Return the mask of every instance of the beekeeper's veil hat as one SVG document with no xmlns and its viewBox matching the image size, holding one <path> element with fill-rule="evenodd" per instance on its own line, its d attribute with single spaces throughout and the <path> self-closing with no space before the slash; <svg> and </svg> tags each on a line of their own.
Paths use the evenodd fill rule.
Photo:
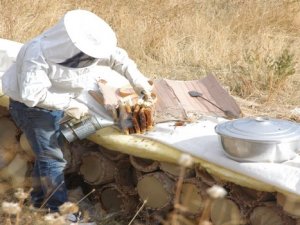
<svg viewBox="0 0 300 225">
<path fill-rule="evenodd" d="M 42 34 L 41 41 L 41 46 L 44 57 L 48 60 L 55 63 L 61 63 L 79 53 L 82 52 L 94 58 L 101 58 L 106 56 L 116 47 L 117 43 L 116 35 L 110 26 L 102 19 L 93 13 L 85 10 L 73 10 L 66 13 L 60 21 L 54 26 Z"/>
</svg>

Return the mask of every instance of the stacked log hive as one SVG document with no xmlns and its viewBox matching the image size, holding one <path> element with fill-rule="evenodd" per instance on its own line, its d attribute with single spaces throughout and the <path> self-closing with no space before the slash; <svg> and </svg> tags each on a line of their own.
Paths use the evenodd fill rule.
<svg viewBox="0 0 300 225">
<path fill-rule="evenodd" d="M 162 172 L 152 172 L 154 173 L 150 173 L 146 174 L 139 178 L 137 185 L 138 194 L 143 201 L 146 201 L 146 205 L 148 209 L 155 210 L 163 210 L 170 209 L 172 205 L 174 185 L 174 183 L 167 175 Z"/>
<path fill-rule="evenodd" d="M 115 167 L 114 163 L 107 159 L 99 152 L 97 152 L 89 151 L 84 153 L 81 160 L 81 165 L 79 171 L 81 175 L 83 175 L 84 178 L 86 182 L 92 185 L 101 185 L 105 184 L 110 183 L 114 180 L 114 171 Z"/>
<path fill-rule="evenodd" d="M 21 148 L 20 140 L 20 132 L 19 130 L 9 117 L 9 115 L 5 109 L 5 108 L 1 107 L 0 112 L 0 173 L 0 177 L 3 181 L 8 183 L 11 187 L 16 188 L 21 187 L 28 184 L 27 180 L 25 179 L 28 168 L 28 162 L 30 161 L 27 153 Z"/>
<path fill-rule="evenodd" d="M 64 155 L 68 163 L 65 171 L 66 179 L 70 193 L 80 189 L 81 191 L 77 200 L 94 189 L 96 190 L 87 198 L 96 206 L 101 215 L 119 212 L 126 218 L 131 218 L 144 203 L 144 206 L 137 221 L 142 224 L 160 224 L 168 218 L 168 214 L 173 211 L 176 185 L 180 179 L 180 166 L 166 162 L 160 162 L 120 153 L 111 149 L 106 149 L 87 140 L 71 142 L 70 144 L 66 142 L 63 148 Z M 196 224 L 204 207 L 204 202 L 208 197 L 206 189 L 216 184 L 224 187 L 229 194 L 223 199 L 217 199 L 212 202 L 210 219 L 214 225 L 237 224 L 266 225 L 296 225 L 300 217 L 299 208 L 300 200 L 277 193 L 269 193 L 258 191 L 233 184 L 212 175 L 199 165 L 195 165 L 191 168 L 186 168 L 183 177 L 179 200 L 182 210 L 179 211 L 180 217 L 178 217 L 179 224 Z M 15 188 L 20 186 L 29 185 L 30 179 L 26 178 L 30 172 L 34 160 L 34 155 L 26 138 L 14 124 L 4 109 L 0 117 L 0 179 L 0 189 L 4 192 L 12 186 Z"/>
</svg>

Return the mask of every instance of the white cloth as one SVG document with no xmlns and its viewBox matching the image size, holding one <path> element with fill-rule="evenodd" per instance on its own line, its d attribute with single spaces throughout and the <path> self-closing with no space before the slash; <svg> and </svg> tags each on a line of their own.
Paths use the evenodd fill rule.
<svg viewBox="0 0 300 225">
<path fill-rule="evenodd" d="M 4 39 L 0 39 L 0 74 L 7 70 L 11 64 L 15 62 L 16 56 L 18 53 L 23 44 L 21 43 L 16 42 Z"/>
<path fill-rule="evenodd" d="M 202 159 L 214 164 L 253 178 L 287 191 L 294 194 L 300 195 L 300 156 L 290 160 L 280 163 L 265 163 L 243 162 L 239 162 L 229 158 L 225 154 L 218 135 L 216 133 L 214 128 L 218 123 L 223 121 L 224 119 L 208 117 L 195 123 L 187 124 L 184 126 L 174 126 L 174 123 L 165 123 L 157 124 L 154 131 L 148 132 L 145 137 L 158 141 L 173 147 L 181 151 Z"/>
<path fill-rule="evenodd" d="M 81 51 L 89 49 L 86 45 L 91 46 L 91 39 L 99 36 L 99 32 L 90 31 L 90 34 L 87 28 L 94 29 L 97 24 L 103 26 L 99 28 L 101 32 L 107 31 L 110 37 L 114 36 L 106 23 L 99 18 L 95 20 L 95 15 L 93 14 L 93 19 L 86 19 L 91 14 L 84 11 L 83 16 L 83 20 L 79 23 L 71 23 L 70 20 L 75 15 L 79 16 L 75 22 L 79 20 L 81 13 L 67 13 L 60 21 L 60 22 L 34 39 L 23 45 L 17 57 L 16 61 L 5 73 L 2 78 L 3 92 L 13 99 L 22 102 L 31 107 L 37 106 L 49 109 L 58 109 L 62 110 L 68 107 L 70 99 L 78 97 L 82 92 L 92 86 L 96 86 L 96 80 L 100 75 L 97 71 L 99 66 L 106 66 L 126 77 L 138 94 L 144 89 L 151 90 L 152 87 L 148 84 L 147 79 L 138 69 L 136 65 L 128 56 L 126 52 L 118 47 L 108 41 L 109 53 L 105 47 L 104 54 L 99 54 L 100 58 L 93 64 L 87 67 L 81 68 L 69 68 L 62 66 L 56 63 L 63 62 Z M 78 29 L 84 25 L 84 21 L 88 23 L 95 21 L 100 22 L 95 25 L 87 25 L 83 30 L 86 35 L 86 40 L 87 44 L 85 45 L 82 37 L 75 42 L 75 30 L 79 32 Z M 104 45 L 107 38 L 104 33 L 105 38 L 99 41 Z M 94 40 L 94 46 L 100 48 L 98 42 Z M 79 26 L 76 29 L 72 26 Z M 84 49 L 77 49 L 80 47 Z"/>
</svg>

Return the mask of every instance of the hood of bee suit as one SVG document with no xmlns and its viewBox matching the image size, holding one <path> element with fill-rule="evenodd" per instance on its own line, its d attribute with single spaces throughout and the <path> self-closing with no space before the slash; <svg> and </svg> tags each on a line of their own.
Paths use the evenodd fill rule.
<svg viewBox="0 0 300 225">
<path fill-rule="evenodd" d="M 58 23 L 43 33 L 41 39 L 41 47 L 44 57 L 48 60 L 54 63 L 61 63 L 79 53 L 82 52 L 92 57 L 97 58 L 107 57 L 117 46 L 117 41 L 115 33 L 107 23 L 99 17 L 93 13 L 85 10 L 73 10 L 66 13 Z"/>
</svg>

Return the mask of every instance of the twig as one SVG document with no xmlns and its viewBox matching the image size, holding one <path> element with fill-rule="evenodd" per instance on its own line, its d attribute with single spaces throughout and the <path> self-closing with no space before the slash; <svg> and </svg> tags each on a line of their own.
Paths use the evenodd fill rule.
<svg viewBox="0 0 300 225">
<path fill-rule="evenodd" d="M 187 212 L 190 210 L 188 208 L 180 204 L 174 204 L 174 209 L 176 209 L 180 212 Z"/>
<path fill-rule="evenodd" d="M 128 225 L 131 225 L 132 223 L 140 212 L 144 207 L 147 202 L 147 198 L 146 201 L 145 199 L 142 205 L 138 210 L 132 219 L 129 223 Z"/>
<path fill-rule="evenodd" d="M 178 180 L 176 185 L 176 189 L 174 201 L 174 205 L 177 206 L 179 205 L 180 200 L 180 196 L 182 188 L 182 186 L 186 169 L 185 166 L 181 166 L 180 168 L 180 172 Z M 177 224 L 177 213 L 178 207 L 175 207 L 175 209 L 173 213 L 171 215 L 171 223 L 175 225 Z"/>
<path fill-rule="evenodd" d="M 6 217 L 5 224 L 6 225 L 11 225 L 12 223 L 11 222 L 10 213 L 7 219 Z"/>
<path fill-rule="evenodd" d="M 182 186 L 183 182 L 186 169 L 184 166 L 181 166 L 180 171 L 179 178 L 176 185 L 176 189 L 174 203 L 175 205 L 179 204 L 181 189 L 182 191 Z"/>
<path fill-rule="evenodd" d="M 39 209 L 42 209 L 49 200 L 55 193 L 64 183 L 64 181 L 62 181 L 53 191 L 43 203 L 40 207 Z"/>
<path fill-rule="evenodd" d="M 95 188 L 91 190 L 93 191 L 91 191 L 78 201 L 77 202 L 76 204 L 79 205 L 79 203 L 89 196 L 91 194 L 94 192 L 95 192 L 96 189 Z"/>
<path fill-rule="evenodd" d="M 188 220 L 183 216 L 182 215 L 178 215 L 178 218 L 177 216 L 179 223 L 179 224 L 192 225 L 194 225 L 194 223 Z"/>
<path fill-rule="evenodd" d="M 200 225 L 206 221 L 209 221 L 210 213 L 211 209 L 211 205 L 212 201 L 210 198 L 207 198 L 205 202 L 203 211 L 199 221 L 199 225 Z"/>
<path fill-rule="evenodd" d="M 19 211 L 16 215 L 16 220 L 15 225 L 19 225 L 20 219 L 20 213 Z"/>
</svg>

